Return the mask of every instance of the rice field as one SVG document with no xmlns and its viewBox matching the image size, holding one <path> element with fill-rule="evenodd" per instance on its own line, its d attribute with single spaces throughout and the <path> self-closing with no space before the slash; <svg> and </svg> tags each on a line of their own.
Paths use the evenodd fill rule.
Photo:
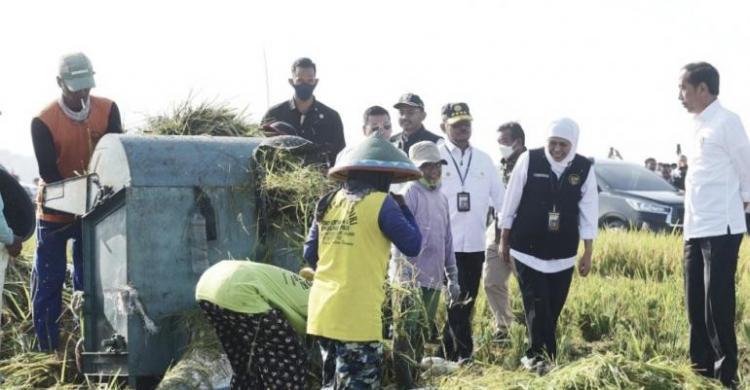
<svg viewBox="0 0 750 390">
<path fill-rule="evenodd" d="M 595 242 L 592 273 L 586 278 L 575 276 L 558 328 L 558 355 L 555 368 L 544 377 L 522 371 L 519 367 L 525 348 L 525 330 L 522 304 L 516 282 L 511 278 L 512 306 L 516 321 L 510 328 L 510 343 L 500 346 L 492 343 L 493 321 L 483 291 L 479 294 L 474 320 L 475 358 L 473 363 L 448 376 L 427 378 L 423 385 L 444 389 L 706 389 L 719 388 L 718 383 L 696 376 L 688 365 L 688 327 L 683 298 L 681 236 L 640 231 L 603 231 Z M 0 374 L 5 378 L 0 388 L 15 389 L 55 388 L 60 389 L 118 389 L 123 387 L 113 382 L 87 382 L 76 370 L 74 351 L 80 336 L 75 313 L 70 307 L 70 282 L 63 296 L 62 341 L 65 348 L 60 357 L 37 353 L 30 311 L 31 295 L 29 285 L 34 245 L 33 240 L 25 244 L 23 255 L 7 269 L 2 314 L 2 343 L 0 347 Z M 275 212 L 269 215 L 270 227 L 288 250 L 299 253 L 317 198 L 332 188 L 320 169 L 288 161 L 281 155 L 263 162 L 261 189 L 266 208 Z M 257 135 L 257 125 L 249 124 L 242 114 L 224 105 L 207 103 L 193 104 L 188 100 L 165 115 L 149 119 L 143 132 L 149 134 L 192 135 Z M 741 388 L 750 389 L 750 314 L 747 308 L 750 296 L 750 278 L 748 274 L 750 247 L 743 242 L 737 273 L 737 327 L 740 356 Z M 166 376 L 171 388 L 185 388 L 186 379 L 203 380 L 217 373 L 191 370 L 189 365 L 177 364 Z M 200 346 L 217 342 L 207 332 L 199 331 L 188 350 L 195 362 L 215 361 L 215 355 L 200 354 Z M 390 359 L 386 352 L 384 387 L 392 387 Z"/>
<path fill-rule="evenodd" d="M 474 321 L 475 347 L 475 363 L 448 376 L 428 379 L 425 384 L 444 389 L 698 389 L 720 388 L 717 383 L 700 378 L 691 372 L 688 359 L 688 327 L 683 300 L 681 240 L 679 236 L 636 232 L 603 231 L 595 243 L 594 269 L 587 278 L 575 277 L 559 326 L 559 355 L 555 369 L 542 377 L 522 371 L 518 364 L 525 348 L 525 330 L 522 306 L 515 279 L 511 281 L 513 311 L 517 322 L 512 325 L 510 343 L 501 347 L 492 343 L 492 317 L 483 294 L 479 298 Z M 33 242 L 26 244 L 23 255 L 8 271 L 4 300 L 2 328 L 3 338 L 0 354 L 0 372 L 7 380 L 1 388 L 25 389 L 44 388 L 92 388 L 95 384 L 86 382 L 76 372 L 73 351 L 78 337 L 71 309 L 66 310 L 63 316 L 67 354 L 61 359 L 36 353 L 29 309 L 30 294 L 28 284 L 33 246 Z M 737 328 L 740 351 L 742 388 L 749 388 L 750 358 L 750 314 L 747 309 L 750 296 L 748 269 L 750 247 L 743 242 L 738 270 Z M 101 388 L 118 388 L 114 383 L 104 383 Z"/>
<path fill-rule="evenodd" d="M 688 357 L 688 324 L 683 300 L 682 245 L 680 236 L 641 232 L 603 231 L 595 242 L 593 271 L 587 278 L 575 277 L 558 326 L 558 357 L 555 369 L 543 377 L 521 371 L 519 360 L 524 351 L 525 333 L 522 304 L 515 280 L 511 281 L 513 310 L 517 323 L 512 325 L 510 345 L 498 347 L 491 343 L 492 329 L 491 313 L 482 294 L 478 301 L 474 324 L 477 363 L 449 377 L 431 380 L 431 384 L 446 389 L 698 389 L 722 388 L 716 382 L 704 380 L 691 372 Z M 740 361 L 741 388 L 750 388 L 750 357 L 747 350 L 750 345 L 750 315 L 747 311 L 750 283 L 748 272 L 749 246 L 743 242 L 737 274 L 737 326 Z"/>
</svg>

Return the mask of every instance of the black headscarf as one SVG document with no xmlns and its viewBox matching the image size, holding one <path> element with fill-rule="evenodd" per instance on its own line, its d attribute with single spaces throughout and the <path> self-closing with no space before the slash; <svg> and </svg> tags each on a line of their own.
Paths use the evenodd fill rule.
<svg viewBox="0 0 750 390">
<path fill-rule="evenodd" d="M 356 193 L 373 191 L 388 192 L 393 178 L 393 173 L 389 172 L 379 172 L 369 171 L 353 170 L 348 172 L 347 179 L 343 186 L 347 191 Z"/>
</svg>

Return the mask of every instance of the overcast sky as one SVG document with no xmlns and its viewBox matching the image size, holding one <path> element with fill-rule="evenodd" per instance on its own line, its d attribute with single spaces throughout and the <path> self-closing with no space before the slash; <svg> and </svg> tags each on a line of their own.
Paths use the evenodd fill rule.
<svg viewBox="0 0 750 390">
<path fill-rule="evenodd" d="M 389 1 L 212 1 L 29 1 L 5 3 L 0 14 L 0 149 L 32 156 L 29 126 L 32 116 L 60 94 L 55 82 L 59 55 L 72 51 L 85 51 L 93 61 L 98 86 L 93 93 L 114 99 L 119 104 L 127 130 L 141 126 L 146 115 L 163 113 L 192 93 L 196 99 L 225 101 L 259 119 L 269 105 L 292 96 L 287 81 L 290 65 L 296 57 L 309 56 L 317 63 L 320 82 L 315 96 L 342 114 L 348 144 L 361 140 L 361 115 L 365 108 L 376 103 L 390 108 L 402 92 L 420 93 L 428 108 L 427 128 L 439 133 L 440 108 L 445 102 L 465 101 L 475 117 L 473 143 L 497 156 L 494 138 L 498 124 L 517 119 L 527 131 L 528 146 L 541 146 L 547 124 L 561 115 L 575 119 L 582 129 L 579 153 L 602 157 L 611 145 L 619 149 L 626 159 L 642 161 L 647 156 L 673 161 L 676 142 L 682 142 L 690 127 L 690 117 L 677 100 L 679 69 L 689 61 L 711 61 L 721 72 L 721 96 L 724 105 L 740 114 L 747 121 L 750 116 L 750 13 L 742 1 L 651 0 L 643 1 Z"/>
</svg>

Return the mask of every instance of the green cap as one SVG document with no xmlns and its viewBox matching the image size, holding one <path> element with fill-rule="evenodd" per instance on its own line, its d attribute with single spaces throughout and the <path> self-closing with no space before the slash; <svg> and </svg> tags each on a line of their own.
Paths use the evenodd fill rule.
<svg viewBox="0 0 750 390">
<path fill-rule="evenodd" d="M 329 177 L 336 180 L 343 181 L 347 179 L 349 171 L 393 172 L 392 183 L 399 183 L 417 179 L 421 177 L 421 172 L 409 159 L 403 152 L 395 147 L 386 140 L 379 137 L 371 136 L 344 154 L 328 172 Z"/>
<path fill-rule="evenodd" d="M 63 81 L 68 90 L 74 92 L 95 87 L 94 75 L 95 73 L 90 61 L 86 55 L 80 52 L 66 55 L 60 59 L 59 76 Z"/>
</svg>

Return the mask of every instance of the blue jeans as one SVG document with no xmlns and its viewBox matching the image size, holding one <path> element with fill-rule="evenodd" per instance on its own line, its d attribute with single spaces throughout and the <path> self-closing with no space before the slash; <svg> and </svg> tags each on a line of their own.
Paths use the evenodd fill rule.
<svg viewBox="0 0 750 390">
<path fill-rule="evenodd" d="M 67 269 L 67 242 L 72 239 L 72 248 L 74 272 L 73 281 L 73 290 L 82 290 L 83 286 L 82 271 L 82 245 L 80 220 L 70 224 L 48 222 L 39 220 L 37 226 L 37 245 L 34 266 L 32 274 L 32 282 L 33 319 L 40 350 L 49 351 L 57 349 L 59 341 L 59 319 L 61 314 L 62 298 L 62 291 Z"/>
</svg>

